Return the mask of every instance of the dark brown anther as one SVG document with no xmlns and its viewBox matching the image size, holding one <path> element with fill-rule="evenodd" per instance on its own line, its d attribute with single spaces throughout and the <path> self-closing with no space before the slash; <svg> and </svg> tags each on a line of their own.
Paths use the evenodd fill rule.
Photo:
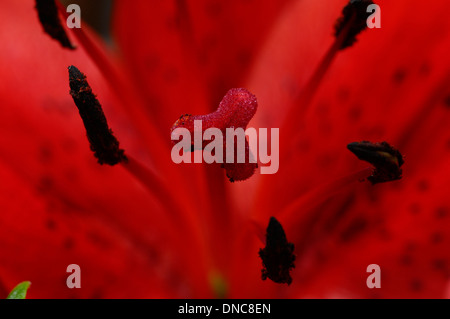
<svg viewBox="0 0 450 319">
<path fill-rule="evenodd" d="M 52 38 L 56 40 L 65 48 L 72 50 L 76 49 L 75 48 L 70 41 L 64 28 L 58 15 L 58 11 L 57 6 L 54 0 L 36 0 L 36 8 L 38 12 L 39 19 L 43 27 L 45 32 Z"/>
<path fill-rule="evenodd" d="M 336 21 L 335 28 L 335 35 L 337 39 L 341 35 L 345 36 L 341 45 L 340 50 L 342 50 L 353 45 L 357 40 L 356 38 L 359 33 L 366 29 L 367 25 L 367 18 L 371 15 L 367 11 L 367 7 L 372 4 L 375 4 L 370 0 L 351 0 L 344 8 L 342 12 L 342 16 Z"/>
<path fill-rule="evenodd" d="M 295 267 L 294 262 L 296 257 L 293 253 L 294 249 L 294 244 L 288 242 L 282 226 L 274 217 L 271 217 L 267 230 L 266 239 L 266 246 L 264 249 L 260 249 L 259 254 L 262 260 L 263 265 L 262 274 L 262 279 L 266 281 L 267 277 L 276 283 L 285 283 L 289 285 L 292 283 L 292 279 L 290 275 L 290 270 Z"/>
<path fill-rule="evenodd" d="M 373 174 L 367 179 L 373 184 L 388 182 L 401 179 L 402 177 L 402 170 L 400 167 L 405 163 L 402 154 L 396 149 L 386 142 L 376 143 L 365 141 L 347 144 L 347 148 L 361 160 L 368 162 L 374 166 Z"/>
<path fill-rule="evenodd" d="M 123 150 L 119 148 L 119 142 L 114 136 L 112 131 L 108 126 L 104 113 L 100 104 L 88 83 L 85 75 L 74 66 L 70 66 L 69 71 L 70 93 L 78 109 L 86 130 L 88 139 L 90 143 L 90 147 L 98 161 L 99 164 L 115 165 L 119 163 L 127 160 Z"/>
</svg>

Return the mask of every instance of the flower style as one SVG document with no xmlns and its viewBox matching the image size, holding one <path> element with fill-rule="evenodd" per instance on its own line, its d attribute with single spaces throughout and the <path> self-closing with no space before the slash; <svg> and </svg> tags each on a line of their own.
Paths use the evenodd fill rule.
<svg viewBox="0 0 450 319">
<path fill-rule="evenodd" d="M 0 291 L 5 297 L 19 281 L 32 281 L 29 298 L 262 298 L 334 298 L 449 297 L 450 280 L 450 204 L 447 196 L 450 181 L 450 132 L 448 128 L 450 97 L 450 22 L 447 18 L 448 0 L 434 0 L 433 5 L 419 0 L 376 1 L 382 9 L 382 29 L 352 31 L 361 13 L 355 13 L 345 0 L 322 1 L 308 0 L 222 1 L 218 0 L 178 1 L 115 0 L 113 22 L 115 48 L 108 47 L 84 23 L 82 29 L 66 30 L 69 39 L 64 48 L 43 31 L 33 0 L 1 1 L 0 100 Z M 259 175 L 257 170 L 239 182 L 229 183 L 230 173 L 210 164 L 175 165 L 170 158 L 172 124 L 184 114 L 211 114 L 231 88 L 244 88 L 258 99 L 258 109 L 248 127 L 280 127 L 280 171 L 274 175 Z M 93 108 L 100 111 L 91 129 L 96 133 L 113 130 L 115 139 L 106 142 L 118 152 L 103 165 L 98 151 L 93 157 L 83 124 L 93 119 L 77 113 L 74 103 L 83 105 L 85 92 L 98 95 Z M 82 289 L 68 289 L 66 267 L 74 263 L 81 266 Z M 367 265 L 381 265 L 381 290 L 366 287 Z M 71 67 L 71 96 L 67 67 Z"/>
</svg>

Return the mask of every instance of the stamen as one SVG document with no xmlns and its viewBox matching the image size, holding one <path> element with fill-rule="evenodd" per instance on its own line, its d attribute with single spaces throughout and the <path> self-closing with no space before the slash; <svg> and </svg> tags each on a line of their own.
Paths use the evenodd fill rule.
<svg viewBox="0 0 450 319">
<path fill-rule="evenodd" d="M 152 156 L 155 162 L 159 167 L 164 168 L 164 158 L 157 155 L 169 151 L 164 141 L 161 131 L 157 129 L 154 123 L 153 118 L 149 118 L 144 106 L 146 105 L 145 99 L 123 72 L 124 67 L 121 65 L 119 60 L 111 54 L 107 54 L 105 50 L 105 45 L 101 43 L 100 39 L 94 37 L 92 33 L 86 32 L 86 28 L 75 28 L 71 29 L 72 33 L 78 41 L 80 45 L 95 63 L 116 95 L 121 101 L 120 105 L 123 109 L 132 119 L 139 133 L 144 137 L 144 141 L 147 145 L 147 150 Z M 58 1 L 57 6 L 60 14 L 65 17 L 70 16 L 66 11 L 64 6 Z M 170 172 L 165 173 L 170 174 Z"/>
<path fill-rule="evenodd" d="M 88 83 L 85 75 L 73 66 L 69 66 L 69 81 L 71 90 L 70 93 L 78 109 L 86 130 L 88 139 L 90 143 L 90 147 L 98 161 L 99 164 L 115 165 L 123 161 L 127 161 L 124 150 L 120 149 L 118 140 L 114 136 L 112 131 L 108 126 L 107 121 L 100 104 Z"/>
<path fill-rule="evenodd" d="M 360 33 L 367 28 L 367 18 L 369 17 L 370 13 L 367 12 L 367 7 L 372 4 L 375 4 L 370 0 L 351 0 L 349 4 L 345 6 L 342 12 L 342 16 L 338 19 L 335 25 L 335 34 L 336 38 L 342 37 L 341 45 L 339 49 L 342 50 L 351 46 L 357 41 L 356 36 Z"/>
<path fill-rule="evenodd" d="M 373 143 L 367 141 L 357 142 L 348 144 L 347 148 L 361 160 L 367 161 L 375 167 L 371 175 L 367 179 L 373 184 L 388 182 L 401 179 L 402 177 L 402 169 L 399 168 L 404 164 L 404 160 L 402 154 L 396 149 L 386 142 L 377 143 Z"/>
<path fill-rule="evenodd" d="M 36 8 L 38 12 L 39 19 L 43 27 L 45 32 L 52 38 L 56 40 L 65 48 L 72 50 L 76 49 L 76 47 L 72 45 L 58 15 L 58 9 L 55 0 L 36 0 Z"/>
<path fill-rule="evenodd" d="M 231 89 L 224 97 L 216 111 L 210 114 L 204 115 L 194 115 L 186 114 L 181 116 L 174 124 L 171 129 L 171 132 L 179 128 L 184 128 L 188 130 L 192 137 L 195 133 L 196 128 L 194 125 L 195 121 L 202 121 L 202 135 L 208 128 L 216 128 L 221 130 L 223 135 L 224 157 L 222 167 L 226 170 L 226 174 L 230 182 L 241 181 L 245 180 L 251 177 L 258 166 L 258 163 L 250 163 L 251 154 L 247 139 L 245 142 L 245 163 L 237 163 L 236 144 L 235 145 L 235 158 L 234 163 L 225 163 L 226 151 L 226 128 L 241 128 L 245 130 L 248 124 L 255 114 L 257 109 L 257 101 L 255 96 L 245 89 L 240 88 L 238 89 Z M 194 151 L 194 142 L 192 139 L 191 144 L 191 151 Z M 203 149 L 210 141 L 204 141 L 202 147 Z"/>
<path fill-rule="evenodd" d="M 184 220 L 180 215 L 184 210 L 177 200 L 171 193 L 168 186 L 151 170 L 132 158 L 125 157 L 124 150 L 119 148 L 119 143 L 108 126 L 106 119 L 100 104 L 86 80 L 86 76 L 75 67 L 70 65 L 69 72 L 71 94 L 78 108 L 86 129 L 90 147 L 94 154 L 100 164 L 105 164 L 114 165 L 121 163 L 127 171 L 137 178 L 156 198 L 166 210 L 173 214 L 172 216 L 178 221 Z"/>
<path fill-rule="evenodd" d="M 260 249 L 259 254 L 262 260 L 263 265 L 262 274 L 262 279 L 266 281 L 267 277 L 276 283 L 287 283 L 289 286 L 292 282 L 292 279 L 290 275 L 290 270 L 295 267 L 294 262 L 297 257 L 293 254 L 294 248 L 294 244 L 288 242 L 282 225 L 273 217 L 271 217 L 267 230 L 266 237 L 266 246 L 264 249 Z"/>
<path fill-rule="evenodd" d="M 285 128 L 285 134 L 288 136 L 296 136 L 295 130 L 298 127 L 297 122 L 304 117 L 322 81 L 335 59 L 339 52 L 356 42 L 356 36 L 367 27 L 366 20 L 369 15 L 366 11 L 368 5 L 373 4 L 372 0 L 352 0 L 342 11 L 343 16 L 338 19 L 335 25 L 335 40 L 331 46 L 327 51 L 314 72 L 312 76 L 295 99 L 295 100 L 288 112 L 282 127 Z M 285 150 L 291 149 L 288 146 Z"/>
</svg>

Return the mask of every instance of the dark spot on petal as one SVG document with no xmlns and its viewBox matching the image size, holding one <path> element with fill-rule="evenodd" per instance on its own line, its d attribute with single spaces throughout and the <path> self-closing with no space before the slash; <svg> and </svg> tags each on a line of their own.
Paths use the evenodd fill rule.
<svg viewBox="0 0 450 319">
<path fill-rule="evenodd" d="M 444 259 L 434 259 L 432 262 L 432 266 L 434 269 L 442 271 L 447 269 L 447 261 Z"/>
<path fill-rule="evenodd" d="M 425 192 L 429 190 L 430 186 L 428 181 L 426 180 L 420 180 L 417 185 L 419 191 L 421 192 Z"/>
<path fill-rule="evenodd" d="M 350 241 L 360 234 L 366 229 L 368 225 L 368 221 L 364 218 L 363 217 L 359 217 L 359 218 L 354 219 L 351 223 L 342 233 L 340 237 L 343 243 L 344 242 L 348 242 Z"/>
<path fill-rule="evenodd" d="M 446 144 L 445 142 L 445 147 L 447 151 L 450 151 L 450 139 L 447 139 Z"/>
<path fill-rule="evenodd" d="M 90 299 L 102 299 L 104 295 L 103 291 L 101 290 L 103 289 L 98 288 L 94 290 L 91 295 Z"/>
<path fill-rule="evenodd" d="M 327 253 L 322 249 L 319 248 L 314 252 L 314 256 L 316 264 L 321 265 L 327 264 L 326 263 L 328 259 L 327 256 Z"/>
<path fill-rule="evenodd" d="M 37 187 L 39 193 L 40 192 L 42 194 L 46 194 L 50 192 L 54 187 L 55 182 L 54 181 L 52 177 L 48 175 L 45 175 L 40 178 L 39 183 Z"/>
<path fill-rule="evenodd" d="M 444 102 L 443 100 L 445 106 L 449 108 L 450 108 L 450 95 L 448 95 L 444 98 Z"/>
<path fill-rule="evenodd" d="M 440 272 L 444 277 L 446 279 L 448 279 L 450 276 L 450 270 L 448 266 L 447 260 L 438 258 L 439 259 L 434 259 L 431 263 L 431 267 L 436 271 Z"/>
<path fill-rule="evenodd" d="M 324 169 L 328 167 L 332 164 L 333 164 L 335 159 L 335 155 L 329 152 L 327 152 L 317 156 L 317 158 L 316 163 L 318 167 Z"/>
<path fill-rule="evenodd" d="M 422 281 L 417 279 L 415 279 L 411 281 L 410 286 L 412 291 L 419 292 L 423 290 L 424 289 L 424 285 Z"/>
<path fill-rule="evenodd" d="M 56 229 L 56 222 L 52 219 L 47 219 L 46 223 L 45 224 L 47 229 L 52 231 Z"/>
<path fill-rule="evenodd" d="M 411 255 L 410 254 L 406 254 L 400 257 L 400 264 L 404 266 L 411 266 L 413 263 L 413 259 Z"/>
<path fill-rule="evenodd" d="M 171 16 L 169 16 L 166 18 L 165 25 L 168 31 L 173 32 L 177 32 L 180 30 L 181 26 L 181 22 L 179 16 L 175 15 Z"/>
<path fill-rule="evenodd" d="M 39 151 L 39 155 L 38 157 L 41 163 L 44 164 L 48 164 L 52 161 L 53 157 L 53 152 L 51 146 L 48 144 L 44 144 L 40 147 Z"/>
<path fill-rule="evenodd" d="M 211 1 L 207 1 L 205 6 L 205 10 L 208 16 L 209 16 L 212 18 L 217 18 L 222 12 L 223 11 L 222 4 L 221 2 L 213 0 Z"/>
<path fill-rule="evenodd" d="M 352 194 L 347 196 L 346 195 L 346 199 L 334 209 L 334 214 L 328 218 L 323 227 L 323 228 L 326 232 L 330 232 L 337 227 L 335 226 L 338 225 L 347 214 L 350 210 L 350 208 L 354 202 L 355 198 L 356 197 Z"/>
<path fill-rule="evenodd" d="M 68 181 L 73 183 L 79 180 L 80 175 L 77 168 L 73 167 L 72 167 L 64 170 L 64 175 L 67 180 Z"/>
<path fill-rule="evenodd" d="M 63 245 L 66 250 L 72 250 L 74 248 L 75 244 L 74 239 L 70 237 L 68 237 L 64 240 Z"/>
<path fill-rule="evenodd" d="M 176 12 L 173 23 L 175 27 L 181 30 L 187 31 L 189 34 L 191 31 L 191 21 L 188 3 L 186 0 L 175 0 L 176 4 Z"/>
<path fill-rule="evenodd" d="M 440 207 L 436 209 L 435 214 L 435 215 L 437 219 L 441 219 L 445 218 L 449 216 L 449 208 L 447 207 Z"/>
<path fill-rule="evenodd" d="M 405 245 L 405 250 L 408 252 L 412 252 L 416 250 L 417 250 L 417 245 L 416 243 L 412 241 L 408 241 Z"/>
<path fill-rule="evenodd" d="M 242 50 L 239 51 L 236 58 L 237 64 L 241 66 L 242 67 L 246 67 L 251 63 L 252 59 L 252 55 L 251 51 L 242 49 Z"/>
<path fill-rule="evenodd" d="M 367 191 L 368 200 L 373 203 L 375 203 L 379 202 L 380 198 L 380 194 L 377 189 L 373 188 L 369 189 Z M 381 218 L 381 215 L 378 216 L 376 216 Z M 381 220 L 384 221 L 384 219 Z"/>
<path fill-rule="evenodd" d="M 78 145 L 76 140 L 70 137 L 66 137 L 61 143 L 61 146 L 66 153 L 72 153 L 76 151 Z"/>
<path fill-rule="evenodd" d="M 418 203 L 413 203 L 409 205 L 409 211 L 412 213 L 410 214 L 416 215 L 420 213 L 422 209 L 420 204 Z"/>
<path fill-rule="evenodd" d="M 428 62 L 424 62 L 421 66 L 419 70 L 420 75 L 424 77 L 428 76 L 431 72 L 431 67 L 429 63 Z"/>
<path fill-rule="evenodd" d="M 312 144 L 310 139 L 308 138 L 301 137 L 301 139 L 298 144 L 298 150 L 304 153 L 310 152 Z"/>
<path fill-rule="evenodd" d="M 212 58 L 211 52 L 215 50 L 218 46 L 219 42 L 217 38 L 214 34 L 207 34 L 202 40 L 199 46 L 198 55 L 198 60 L 200 65 L 204 66 L 211 62 L 211 58 Z M 211 86 L 211 82 L 207 84 Z"/>
<path fill-rule="evenodd" d="M 405 81 L 407 73 L 405 69 L 398 69 L 394 72 L 393 77 L 394 84 L 395 83 L 399 85 L 403 83 Z"/>
<path fill-rule="evenodd" d="M 363 112 L 363 109 L 361 105 L 356 105 L 352 107 L 351 107 L 348 112 L 348 116 L 350 120 L 355 121 L 359 120 L 362 116 Z"/>
<path fill-rule="evenodd" d="M 87 233 L 87 237 L 89 241 L 98 246 L 102 249 L 105 250 L 111 248 L 111 244 L 110 241 L 103 237 L 99 234 L 92 231 Z"/>
<path fill-rule="evenodd" d="M 430 239 L 433 244 L 438 244 L 442 242 L 444 238 L 443 234 L 438 232 L 436 232 L 432 234 Z"/>
<path fill-rule="evenodd" d="M 382 227 L 378 232 L 380 239 L 384 241 L 390 241 L 392 238 L 392 234 L 386 227 Z"/>
</svg>

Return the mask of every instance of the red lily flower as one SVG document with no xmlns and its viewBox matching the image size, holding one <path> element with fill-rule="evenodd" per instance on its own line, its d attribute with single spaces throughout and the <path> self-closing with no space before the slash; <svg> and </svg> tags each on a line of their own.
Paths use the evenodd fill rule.
<svg viewBox="0 0 450 319">
<path fill-rule="evenodd" d="M 340 51 L 332 29 L 347 1 L 288 0 L 246 1 L 115 1 L 113 25 L 118 48 L 109 50 L 87 26 L 68 34 L 77 50 L 66 50 L 42 31 L 32 0 L 1 2 L 0 99 L 0 292 L 5 296 L 19 281 L 32 281 L 29 298 L 101 298 L 242 297 L 246 298 L 367 297 L 390 298 L 447 297 L 450 274 L 450 205 L 447 194 L 450 177 L 449 85 L 450 23 L 447 18 L 448 0 L 436 0 L 432 5 L 420 0 L 377 1 L 382 10 L 382 28 L 364 31 L 353 46 Z M 208 165 L 175 165 L 170 158 L 170 127 L 183 114 L 207 114 L 214 111 L 229 88 L 245 87 L 258 98 L 258 110 L 249 127 L 280 127 L 280 169 L 276 175 L 255 175 L 243 182 L 230 184 L 222 169 Z M 74 64 L 85 74 L 129 160 L 128 165 L 100 166 L 92 154 L 80 119 L 70 95 L 67 68 Z M 401 180 L 373 185 L 362 180 L 372 174 L 372 169 L 349 152 L 345 146 L 354 141 L 387 141 L 402 151 L 405 158 Z M 285 236 L 274 226 L 288 253 L 289 274 L 279 278 L 262 273 L 264 277 L 291 285 L 261 279 L 262 258 L 270 255 L 270 240 L 263 237 L 272 215 L 284 228 Z M 82 289 L 68 289 L 66 267 L 73 263 L 81 266 Z M 377 263 L 381 268 L 381 289 L 368 289 L 366 266 Z M 387 155 L 400 166 L 404 158 Z M 296 268 L 291 267 L 293 246 Z"/>
</svg>

